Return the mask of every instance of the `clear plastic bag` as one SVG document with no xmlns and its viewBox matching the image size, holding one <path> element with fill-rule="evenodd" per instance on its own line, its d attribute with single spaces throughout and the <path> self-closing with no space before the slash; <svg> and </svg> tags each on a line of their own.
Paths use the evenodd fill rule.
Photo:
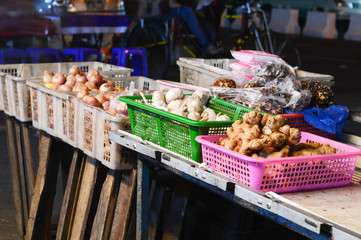
<svg viewBox="0 0 361 240">
<path fill-rule="evenodd" d="M 282 113 L 283 108 L 287 102 L 284 98 L 279 96 L 276 89 L 271 87 L 249 88 L 229 88 L 229 89 L 217 87 L 210 87 L 210 94 L 214 97 L 220 99 L 250 108 L 260 111 L 269 113 L 274 114 L 278 114 Z"/>
<path fill-rule="evenodd" d="M 284 59 L 283 61 L 279 56 L 265 52 L 260 51 L 248 50 L 239 50 L 237 51 L 231 50 L 231 55 L 236 59 L 240 61 L 247 62 L 259 62 L 266 63 L 272 61 L 283 63 L 284 63 Z"/>
<path fill-rule="evenodd" d="M 312 93 L 308 90 L 303 90 L 301 91 L 293 91 L 288 102 L 284 107 L 284 108 L 293 112 L 301 111 L 302 110 L 308 107 L 310 103 L 312 97 Z"/>
</svg>

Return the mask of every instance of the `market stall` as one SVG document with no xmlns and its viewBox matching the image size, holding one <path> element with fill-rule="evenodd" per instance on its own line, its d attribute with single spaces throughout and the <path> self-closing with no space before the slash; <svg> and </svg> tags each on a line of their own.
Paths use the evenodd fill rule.
<svg viewBox="0 0 361 240">
<path fill-rule="evenodd" d="M 294 233 L 316 239 L 357 239 L 361 237 L 357 197 L 360 193 L 360 137 L 343 133 L 341 138 L 337 134 L 343 129 L 334 124 L 332 130 L 304 127 L 313 124 L 306 121 L 306 113 L 282 113 L 283 108 L 299 111 L 309 104 L 314 94 L 307 88 L 302 88 L 289 68 L 280 60 L 276 63 L 261 63 L 255 71 L 241 71 L 258 77 L 252 83 L 246 74 L 215 76 L 203 87 L 181 83 L 129 76 L 133 70 L 98 62 L 2 65 L 4 69 L 0 83 L 2 96 L 0 105 L 8 117 L 8 139 L 14 143 L 23 136 L 24 145 L 19 145 L 10 160 L 18 167 L 33 161 L 20 156 L 29 146 L 27 135 L 16 132 L 13 125 L 29 122 L 40 132 L 39 153 L 39 166 L 35 183 L 30 181 L 30 194 L 25 194 L 26 179 L 20 179 L 25 169 L 13 169 L 22 182 L 16 192 L 25 199 L 19 206 L 19 225 L 27 239 L 47 239 L 53 234 L 59 239 L 134 239 L 179 238 L 194 234 L 202 234 L 205 228 L 214 235 L 225 233 L 232 235 L 231 229 L 219 223 L 222 218 L 226 223 L 245 216 L 252 216 L 247 220 L 240 221 L 237 236 L 265 234 L 269 231 L 277 232 L 277 227 L 269 227 L 267 220 L 289 229 Z M 55 234 L 52 229 L 53 209 L 59 166 L 62 170 L 63 192 L 61 209 Z M 327 108 L 334 103 L 328 87 L 315 84 L 324 101 L 314 101 L 315 106 Z M 222 209 L 229 201 L 245 215 L 223 214 Z M 208 218 L 199 213 L 214 214 L 197 230 L 192 228 L 193 222 Z M 193 192 L 211 192 L 210 199 L 196 198 Z M 210 204 L 219 196 L 220 206 Z M 343 124 L 345 110 L 341 109 L 340 119 Z M 9 143 L 8 152 L 14 151 L 14 146 Z M 295 120 L 292 114 L 302 114 Z M 203 209 L 194 206 L 197 201 Z M 210 206 L 220 209 L 209 210 Z M 31 177 L 31 170 L 26 175 Z"/>
</svg>

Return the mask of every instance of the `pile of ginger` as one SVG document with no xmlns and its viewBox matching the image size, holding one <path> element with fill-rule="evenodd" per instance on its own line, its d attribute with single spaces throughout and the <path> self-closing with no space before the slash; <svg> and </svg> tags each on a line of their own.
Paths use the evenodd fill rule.
<svg viewBox="0 0 361 240">
<path fill-rule="evenodd" d="M 242 154 L 257 158 L 277 158 L 293 156 L 306 156 L 315 155 L 336 153 L 336 149 L 327 144 L 311 143 L 302 143 L 298 144 L 301 138 L 301 131 L 297 128 L 292 128 L 286 124 L 285 118 L 281 115 L 272 116 L 272 115 L 266 113 L 262 115 L 262 114 L 256 111 L 251 111 L 243 115 L 243 122 L 240 120 L 235 121 L 227 131 L 228 137 L 219 139 L 219 145 Z"/>
</svg>

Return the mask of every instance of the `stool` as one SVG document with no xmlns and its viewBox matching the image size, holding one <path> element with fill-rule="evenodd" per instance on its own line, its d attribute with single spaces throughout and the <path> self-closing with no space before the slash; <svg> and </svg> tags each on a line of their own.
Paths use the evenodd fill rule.
<svg viewBox="0 0 361 240">
<path fill-rule="evenodd" d="M 127 61 L 127 57 L 129 54 L 132 58 L 132 68 L 134 69 L 133 76 L 141 76 L 140 69 L 140 57 L 142 57 L 142 60 L 143 72 L 142 76 L 147 77 L 148 77 L 148 68 L 146 51 L 145 49 L 137 48 L 113 48 L 112 51 L 111 60 L 111 64 L 117 64 L 115 65 L 126 67 Z M 117 56 L 117 60 L 116 62 L 116 58 Z"/>
<path fill-rule="evenodd" d="M 24 50 L 20 49 L 16 49 L 11 48 L 7 49 L 0 49 L 0 64 L 4 64 L 19 63 L 23 63 L 25 60 Z"/>
<path fill-rule="evenodd" d="M 75 62 L 83 61 L 87 61 L 87 57 L 92 54 L 97 55 L 97 61 L 100 61 L 100 56 L 99 49 L 93 48 L 64 48 L 63 51 L 63 57 L 65 57 L 67 55 L 71 55 L 75 56 Z"/>
<path fill-rule="evenodd" d="M 61 50 L 57 49 L 49 48 L 27 48 L 25 51 L 25 55 L 30 57 L 30 62 L 33 63 L 38 63 L 40 62 L 40 58 L 41 56 L 49 58 L 53 58 L 55 61 L 56 62 L 61 62 L 62 60 L 62 55 Z M 49 60 L 45 62 L 51 62 L 53 61 Z"/>
<path fill-rule="evenodd" d="M 305 26 L 304 27 L 302 33 L 305 36 L 322 38 L 331 39 L 336 39 L 338 35 L 338 33 L 336 27 L 336 13 L 332 12 L 321 12 L 309 11 L 307 13 Z"/>
<path fill-rule="evenodd" d="M 277 32 L 285 34 L 300 34 L 301 31 L 298 22 L 299 10 L 295 9 L 286 9 L 272 8 L 271 17 L 269 25 L 269 28 L 275 32 Z"/>
</svg>

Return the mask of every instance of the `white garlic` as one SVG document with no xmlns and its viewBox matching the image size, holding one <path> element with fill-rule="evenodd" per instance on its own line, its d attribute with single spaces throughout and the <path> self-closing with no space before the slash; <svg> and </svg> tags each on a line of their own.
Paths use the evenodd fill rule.
<svg viewBox="0 0 361 240">
<path fill-rule="evenodd" d="M 190 119 L 199 121 L 201 118 L 201 117 L 200 113 L 195 111 L 192 111 L 188 113 L 186 117 Z"/>
<path fill-rule="evenodd" d="M 207 101 L 208 101 L 209 95 L 204 91 L 198 89 L 198 90 L 195 91 L 192 95 L 193 97 L 197 96 L 200 100 L 202 104 L 202 105 L 206 105 Z"/>
<path fill-rule="evenodd" d="M 182 104 L 183 104 L 182 100 L 177 99 L 179 100 L 174 100 L 170 102 L 167 106 L 168 110 L 171 111 L 175 110 L 176 109 L 182 109 L 180 110 L 184 111 Z"/>
<path fill-rule="evenodd" d="M 186 112 L 179 108 L 177 109 L 173 109 L 168 112 L 184 117 L 186 117 Z"/>
<path fill-rule="evenodd" d="M 230 117 L 224 114 L 222 115 L 219 113 L 216 117 L 215 121 L 231 121 Z"/>
<path fill-rule="evenodd" d="M 169 105 L 170 102 L 175 100 L 180 99 L 183 97 L 183 91 L 181 89 L 177 88 L 174 88 L 170 89 L 170 90 L 166 92 L 165 99 L 166 97 L 166 103 L 168 103 Z"/>
<path fill-rule="evenodd" d="M 152 106 L 158 109 L 165 110 L 163 111 L 168 111 L 167 104 L 163 101 L 159 100 L 161 101 L 154 101 L 152 102 Z"/>
<path fill-rule="evenodd" d="M 152 98 L 152 102 L 156 102 L 161 101 L 165 102 L 165 97 L 164 93 L 158 90 L 154 92 L 153 91 Z"/>
<path fill-rule="evenodd" d="M 199 121 L 215 121 L 216 117 L 216 114 L 214 110 L 209 108 L 207 108 L 202 112 L 201 116 L 201 120 Z"/>
<path fill-rule="evenodd" d="M 187 110 L 188 112 L 195 111 L 200 113 L 201 111 L 202 113 L 203 107 L 203 106 L 200 99 L 196 96 L 194 97 L 188 98 L 187 101 Z"/>
</svg>

